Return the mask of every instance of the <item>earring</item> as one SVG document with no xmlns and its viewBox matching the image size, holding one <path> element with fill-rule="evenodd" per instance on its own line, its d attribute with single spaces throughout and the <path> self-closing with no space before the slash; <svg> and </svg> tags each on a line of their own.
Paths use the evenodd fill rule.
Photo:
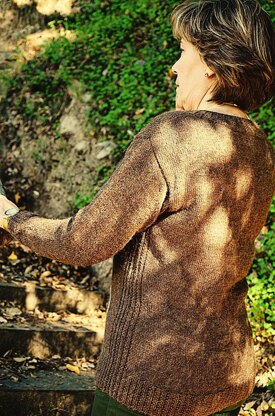
<svg viewBox="0 0 275 416">
<path fill-rule="evenodd" d="M 205 77 L 208 77 L 208 73 L 205 73 Z"/>
</svg>

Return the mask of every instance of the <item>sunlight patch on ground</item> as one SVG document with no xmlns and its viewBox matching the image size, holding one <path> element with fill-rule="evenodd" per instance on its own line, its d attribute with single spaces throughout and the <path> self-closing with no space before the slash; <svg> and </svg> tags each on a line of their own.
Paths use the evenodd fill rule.
<svg viewBox="0 0 275 416">
<path fill-rule="evenodd" d="M 62 29 L 58 30 L 54 29 L 48 29 L 28 35 L 25 40 L 22 40 L 18 45 L 25 59 L 29 60 L 34 58 L 37 53 L 41 51 L 42 45 L 48 42 L 63 36 L 70 40 L 74 40 L 76 36 L 73 31 Z"/>
<path fill-rule="evenodd" d="M 31 6 L 32 4 L 36 4 L 36 7 L 38 12 L 44 15 L 50 15 L 56 13 L 56 12 L 61 14 L 62 15 L 68 15 L 72 13 L 72 8 L 74 1 L 75 0 L 13 0 L 15 4 L 19 7 Z"/>
</svg>

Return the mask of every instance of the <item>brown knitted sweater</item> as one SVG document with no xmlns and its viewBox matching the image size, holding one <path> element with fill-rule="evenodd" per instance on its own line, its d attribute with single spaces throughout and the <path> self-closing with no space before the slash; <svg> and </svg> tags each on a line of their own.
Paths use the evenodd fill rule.
<svg viewBox="0 0 275 416">
<path fill-rule="evenodd" d="M 255 362 L 252 333 L 244 302 L 248 288 L 246 277 L 254 257 L 254 242 L 266 220 L 274 191 L 275 167 L 274 151 L 264 132 L 250 120 L 209 111 L 176 111 L 160 114 L 136 135 L 116 169 L 90 204 L 70 218 L 60 220 L 42 218 L 30 212 L 20 212 L 9 220 L 11 234 L 40 255 L 77 265 L 91 265 L 114 256 L 110 303 L 108 308 L 104 342 L 97 369 L 96 383 L 99 388 L 118 401 L 139 412 L 152 416 L 203 416 L 216 412 L 249 396 L 253 391 L 255 380 Z"/>
</svg>

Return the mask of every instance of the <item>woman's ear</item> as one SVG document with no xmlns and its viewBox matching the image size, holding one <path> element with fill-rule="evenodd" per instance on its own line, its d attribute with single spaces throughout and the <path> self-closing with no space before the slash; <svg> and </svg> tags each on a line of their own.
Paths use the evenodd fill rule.
<svg viewBox="0 0 275 416">
<path fill-rule="evenodd" d="M 214 78 L 216 75 L 216 73 L 207 66 L 205 68 L 205 73 L 209 74 L 208 75 L 208 78 Z"/>
<path fill-rule="evenodd" d="M 202 56 L 200 54 L 200 59 L 202 64 L 204 68 L 204 74 L 207 74 L 207 77 L 210 78 L 214 78 L 216 74 L 215 75 L 215 71 L 210 68 Z"/>
</svg>

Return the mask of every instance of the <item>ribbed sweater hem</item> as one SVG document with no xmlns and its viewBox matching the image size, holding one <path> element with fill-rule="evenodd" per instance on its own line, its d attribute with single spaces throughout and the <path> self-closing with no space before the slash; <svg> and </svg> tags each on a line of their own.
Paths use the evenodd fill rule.
<svg viewBox="0 0 275 416">
<path fill-rule="evenodd" d="M 110 380 L 106 380 L 102 379 L 100 374 L 96 374 L 96 386 L 115 400 L 133 410 L 148 416 L 208 416 L 244 399 L 251 395 L 254 389 L 255 381 L 246 383 L 241 385 L 233 385 L 222 390 L 213 392 L 200 396 L 196 392 L 192 393 L 177 394 L 162 390 L 145 381 L 138 379 L 125 379 L 110 383 Z"/>
</svg>

